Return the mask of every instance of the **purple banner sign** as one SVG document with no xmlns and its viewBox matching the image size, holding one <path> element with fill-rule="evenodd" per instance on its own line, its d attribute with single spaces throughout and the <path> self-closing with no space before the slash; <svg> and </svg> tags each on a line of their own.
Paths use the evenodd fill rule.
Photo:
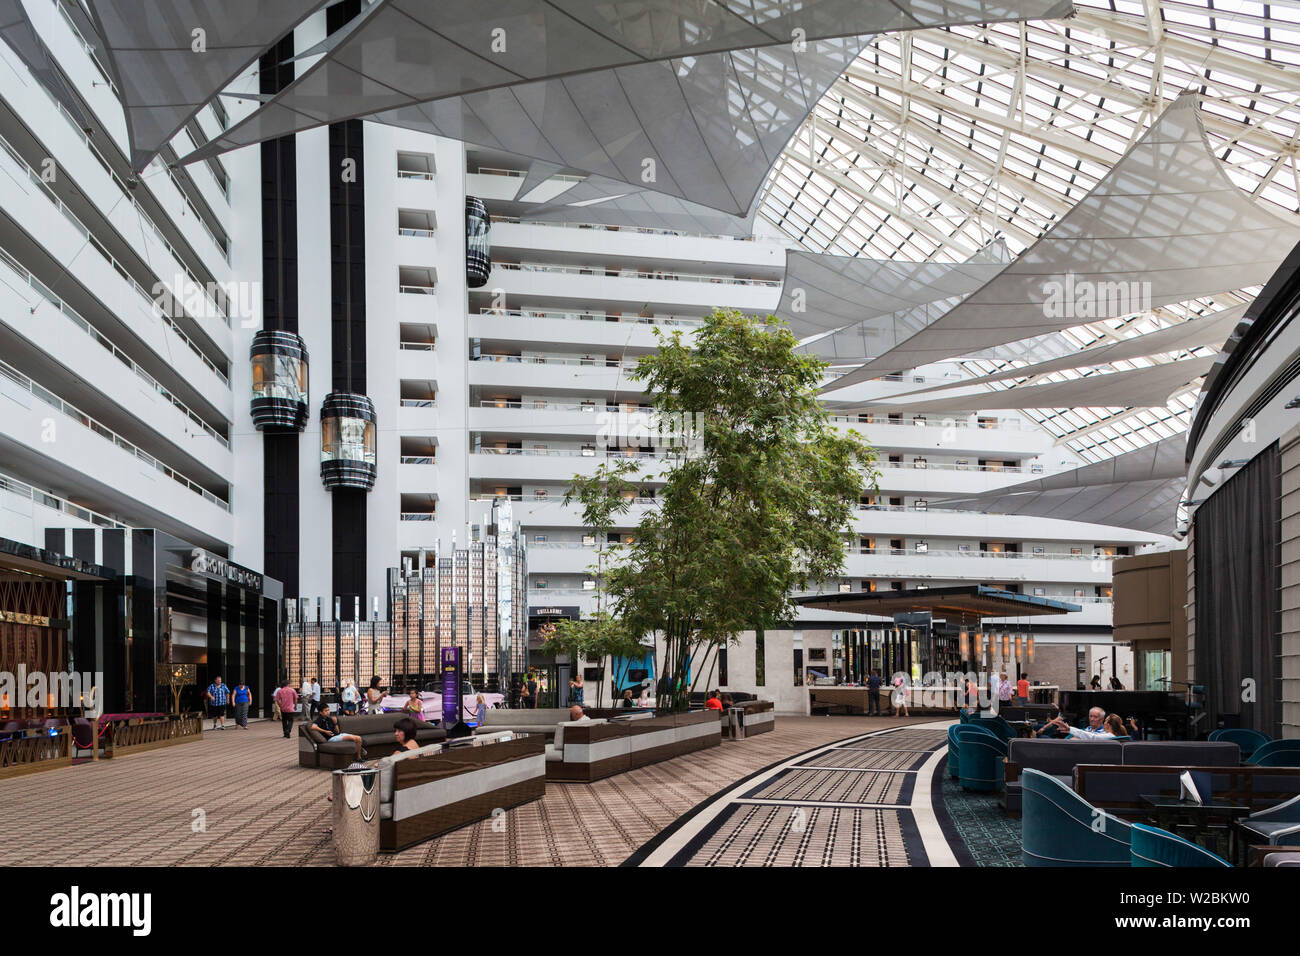
<svg viewBox="0 0 1300 956">
<path fill-rule="evenodd" d="M 441 667 L 442 675 L 441 684 L 442 712 L 443 728 L 449 728 L 460 720 L 462 702 L 461 695 L 462 675 L 461 650 L 459 646 L 441 648 Z"/>
</svg>

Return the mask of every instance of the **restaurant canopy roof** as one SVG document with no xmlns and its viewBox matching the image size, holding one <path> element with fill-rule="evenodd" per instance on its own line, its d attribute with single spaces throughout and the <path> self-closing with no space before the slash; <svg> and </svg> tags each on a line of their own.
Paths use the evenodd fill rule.
<svg viewBox="0 0 1300 956">
<path fill-rule="evenodd" d="M 935 616 L 952 616 L 964 618 L 1005 617 L 1036 615 L 1058 615 L 1082 610 L 1081 606 L 1038 596 L 1019 594 L 981 585 L 891 591 L 855 592 L 808 596 L 795 599 L 801 606 L 867 615 L 890 616 L 903 613 L 929 612 Z"/>
</svg>

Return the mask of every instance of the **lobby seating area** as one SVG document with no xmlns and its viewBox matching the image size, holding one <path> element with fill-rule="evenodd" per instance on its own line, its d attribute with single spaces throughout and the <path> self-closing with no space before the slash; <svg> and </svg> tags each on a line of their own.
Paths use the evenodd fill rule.
<svg viewBox="0 0 1300 956">
<path fill-rule="evenodd" d="M 944 797 L 955 817 L 970 821 L 963 804 L 977 802 L 984 817 L 1000 809 L 1011 823 L 1019 821 L 1021 859 L 1024 866 L 1134 866 L 1151 867 L 1284 865 L 1287 847 L 1300 847 L 1300 740 L 1274 740 L 1253 731 L 1230 729 L 1197 741 L 1078 740 L 1001 737 L 1005 720 L 966 716 L 948 726 Z M 1000 792 L 1000 808 L 987 798 Z M 1189 780 L 1198 797 L 1185 792 Z"/>
</svg>

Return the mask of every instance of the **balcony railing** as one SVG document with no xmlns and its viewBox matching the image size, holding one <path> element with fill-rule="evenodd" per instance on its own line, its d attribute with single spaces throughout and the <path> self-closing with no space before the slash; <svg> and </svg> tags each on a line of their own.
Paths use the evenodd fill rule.
<svg viewBox="0 0 1300 956">
<path fill-rule="evenodd" d="M 559 457 L 571 458 L 576 457 L 596 459 L 600 458 L 623 459 L 658 459 L 668 457 L 656 452 L 634 451 L 613 451 L 605 449 L 592 450 L 574 449 L 561 449 L 549 450 L 526 448 L 498 448 L 487 446 L 482 446 L 474 449 L 475 454 L 515 456 Z"/>
<path fill-rule="evenodd" d="M 526 263 L 513 263 L 493 261 L 493 268 L 509 271 L 539 272 L 617 278 L 631 278 L 721 284 L 776 288 L 782 284 L 780 279 L 762 279 L 734 276 L 722 276 L 638 270 L 622 270 L 610 272 L 598 267 L 563 266 Z"/>
<path fill-rule="evenodd" d="M 399 519 L 404 522 L 431 522 L 435 520 L 435 513 L 429 512 L 402 512 Z"/>
<path fill-rule="evenodd" d="M 408 399 L 404 398 L 399 400 L 400 407 L 407 408 L 433 408 L 437 406 L 436 399 Z"/>
<path fill-rule="evenodd" d="M 112 529 L 124 529 L 129 527 L 115 519 L 91 510 L 62 498 L 41 490 L 9 476 L 0 474 L 0 489 L 69 515 L 97 526 Z"/>
<path fill-rule="evenodd" d="M 77 231 L 109 264 L 134 291 L 146 302 L 151 311 L 158 315 L 183 337 L 178 327 L 159 305 L 154 296 L 140 284 L 85 225 L 50 189 L 40 176 L 12 146 L 4 137 L 0 135 L 0 146 L 28 177 L 38 190 Z M 229 327 L 230 320 L 224 309 L 205 293 L 205 299 Z M 190 270 L 177 259 L 177 265 L 181 267 L 197 288 L 207 288 L 195 280 Z M 160 285 L 165 285 L 154 272 L 154 277 Z M 207 364 L 215 370 L 215 366 L 208 360 Z M 193 348 L 193 344 L 186 338 L 186 342 Z M 136 209 L 144 217 L 143 211 Z"/>
<path fill-rule="evenodd" d="M 511 401 L 501 401 L 488 399 L 479 401 L 479 407 L 500 409 L 570 411 L 575 411 L 594 414 L 598 411 L 614 413 L 623 410 L 618 407 L 601 405 L 596 403 L 582 402 L 578 403 L 568 402 L 556 402 L 540 399 L 527 402 Z M 645 411 L 648 415 L 648 410 L 636 409 L 629 413 Z"/>
<path fill-rule="evenodd" d="M 431 229 L 424 229 L 408 227 L 398 227 L 398 235 L 402 237 L 433 238 L 435 234 L 435 230 Z"/>
<path fill-rule="evenodd" d="M 226 511 L 231 510 L 228 502 L 219 498 L 198 483 L 169 467 L 102 424 L 47 390 L 5 362 L 0 361 L 0 374 L 7 378 L 45 403 L 156 469 L 163 474 Z"/>
<path fill-rule="evenodd" d="M 534 225 L 550 227 L 652 235 L 658 235 L 735 241 L 754 242 L 754 237 L 750 235 L 740 236 L 713 234 L 660 228 L 611 225 L 591 223 L 557 222 L 524 219 L 517 217 L 494 215 L 491 220 L 495 223 Z M 565 181 L 581 181 L 581 177 L 570 177 L 558 176 L 553 178 Z"/>
<path fill-rule="evenodd" d="M 417 285 L 399 284 L 398 289 L 399 293 L 404 294 L 409 294 L 432 295 L 436 294 L 436 287 L 431 285 Z"/>
<path fill-rule="evenodd" d="M 426 171 L 406 170 L 399 169 L 397 173 L 399 179 L 431 181 L 435 178 L 434 173 Z"/>
<path fill-rule="evenodd" d="M 436 343 L 428 342 L 406 342 L 404 341 L 399 343 L 399 349 L 402 350 L 431 352 L 436 351 Z"/>
<path fill-rule="evenodd" d="M 850 554 L 859 555 L 902 556 L 913 557 L 922 559 L 934 557 L 943 558 L 979 558 L 1013 560 L 1060 560 L 1081 562 L 1110 561 L 1118 556 L 1091 552 L 1078 554 L 1059 552 L 1041 552 L 1037 553 L 1025 552 L 964 550 L 938 550 L 933 548 L 923 551 L 905 548 L 865 548 L 858 546 L 850 546 Z"/>
<path fill-rule="evenodd" d="M 582 312 L 547 310 L 513 310 L 486 308 L 480 308 L 478 315 L 526 318 L 531 318 L 657 325 L 668 325 L 694 328 L 703 325 L 703 320 L 696 317 L 685 317 L 669 315 L 613 315 L 602 312 Z"/>
<path fill-rule="evenodd" d="M 434 456 L 400 456 L 400 463 L 404 465 L 414 465 L 421 466 L 434 465 L 436 462 Z"/>
<path fill-rule="evenodd" d="M 9 268 L 81 330 L 88 335 L 146 382 L 150 388 L 160 394 L 194 423 L 225 447 L 229 447 L 229 441 L 188 407 L 72 308 L 60 299 L 5 250 L 0 247 L 0 262 Z M 225 377 L 208 362 L 213 371 L 225 382 Z"/>
<path fill-rule="evenodd" d="M 527 356 L 483 354 L 470 359 L 476 362 L 488 362 L 512 364 L 551 365 L 621 369 L 635 369 L 638 363 L 634 361 L 623 361 L 615 359 L 601 358 L 568 358 L 541 356 Z"/>
</svg>

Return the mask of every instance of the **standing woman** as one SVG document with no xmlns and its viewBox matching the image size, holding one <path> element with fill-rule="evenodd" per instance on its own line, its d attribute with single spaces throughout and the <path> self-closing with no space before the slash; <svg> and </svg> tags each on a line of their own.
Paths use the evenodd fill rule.
<svg viewBox="0 0 1300 956">
<path fill-rule="evenodd" d="M 348 715 L 353 715 L 357 712 L 360 696 L 358 691 L 351 679 L 345 679 L 341 694 L 342 712 Z"/>
<path fill-rule="evenodd" d="M 381 682 L 379 676 L 373 676 L 366 693 L 367 709 L 368 713 L 374 714 L 381 712 L 381 708 L 382 699 L 384 695 L 380 686 Z"/>
<path fill-rule="evenodd" d="M 895 709 L 895 717 L 910 716 L 907 705 L 907 694 L 902 676 L 897 676 L 894 681 L 894 688 L 892 696 L 892 702 Z"/>
<path fill-rule="evenodd" d="M 570 705 L 576 704 L 580 706 L 584 704 L 584 686 L 582 676 L 580 672 L 576 672 L 569 682 L 569 701 Z"/>
<path fill-rule="evenodd" d="M 232 699 L 235 709 L 236 725 L 242 729 L 248 730 L 248 717 L 251 701 L 251 691 L 247 684 L 241 681 L 233 690 Z"/>
<path fill-rule="evenodd" d="M 525 709 L 533 709 L 536 705 L 536 697 L 538 689 L 538 685 L 534 674 L 531 671 L 527 676 L 521 690 L 521 706 Z"/>
</svg>

